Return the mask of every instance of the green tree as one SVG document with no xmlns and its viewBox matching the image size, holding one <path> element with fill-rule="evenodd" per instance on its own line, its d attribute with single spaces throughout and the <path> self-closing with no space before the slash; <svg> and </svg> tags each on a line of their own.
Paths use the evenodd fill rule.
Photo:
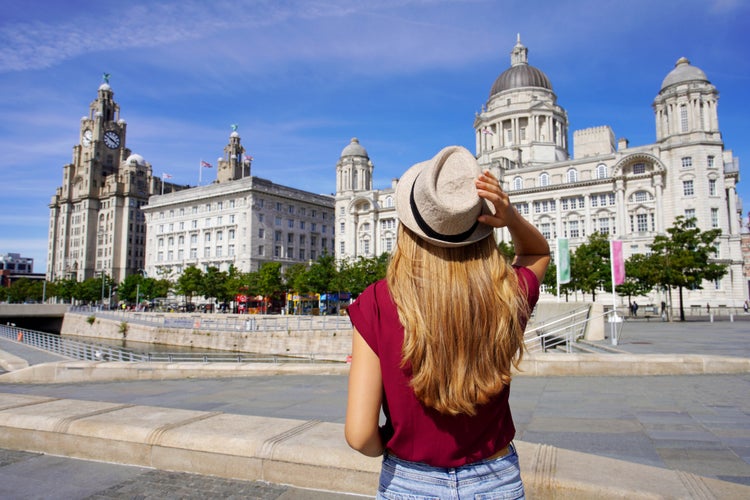
<svg viewBox="0 0 750 500">
<path fill-rule="evenodd" d="M 198 291 L 204 298 L 209 299 L 213 298 L 214 299 L 224 298 L 226 296 L 225 285 L 226 287 L 227 274 L 214 266 L 209 266 L 203 276 L 203 277 L 199 284 Z"/>
<path fill-rule="evenodd" d="M 257 281 L 257 290 L 259 294 L 268 297 L 274 296 L 281 292 L 285 291 L 285 285 L 282 278 L 281 267 L 281 263 L 275 262 L 267 262 L 262 265 L 258 272 Z"/>
<path fill-rule="evenodd" d="M 625 282 L 615 287 L 616 293 L 623 296 L 627 296 L 629 306 L 633 296 L 646 296 L 658 283 L 658 277 L 659 269 L 655 266 L 655 261 L 650 255 L 638 254 L 633 254 L 625 263 Z"/>
<path fill-rule="evenodd" d="M 54 282 L 54 293 L 50 295 L 57 297 L 61 299 L 65 302 L 71 302 L 75 295 L 77 283 L 74 279 L 69 278 L 65 279 L 59 279 Z"/>
<path fill-rule="evenodd" d="M 596 301 L 596 293 L 599 288 L 611 289 L 610 245 L 607 236 L 598 232 L 590 234 L 587 242 L 579 246 L 575 251 L 571 259 L 571 280 L 574 284 L 575 288 L 585 293 L 591 293 L 592 301 Z"/>
<path fill-rule="evenodd" d="M 515 250 L 513 245 L 505 241 L 501 241 L 498 245 L 498 248 L 500 252 L 508 261 L 512 263 L 515 257 Z"/>
<path fill-rule="evenodd" d="M 338 289 L 338 273 L 335 256 L 325 253 L 318 258 L 312 265 L 308 271 L 307 275 L 309 288 L 319 293 L 326 293 L 340 290 Z"/>
<path fill-rule="evenodd" d="M 203 278 L 203 272 L 194 265 L 190 265 L 184 269 L 184 270 L 177 280 L 175 291 L 179 294 L 184 296 L 187 304 L 192 304 L 192 297 L 201 290 L 201 282 Z"/>
<path fill-rule="evenodd" d="M 287 285 L 287 289 L 291 290 L 297 293 L 306 293 L 311 290 L 308 283 L 307 268 L 303 263 L 296 263 L 286 268 L 284 275 L 284 280 Z"/>
<path fill-rule="evenodd" d="M 696 219 L 678 216 L 671 227 L 667 229 L 668 235 L 657 235 L 652 243 L 651 250 L 661 271 L 659 279 L 659 283 L 669 288 L 677 287 L 679 291 L 680 320 L 685 321 L 683 293 L 685 287 L 692 289 L 702 289 L 702 282 L 720 279 L 727 271 L 727 266 L 713 261 L 716 250 L 714 243 L 721 234 L 721 229 L 702 231 L 696 227 Z"/>
</svg>

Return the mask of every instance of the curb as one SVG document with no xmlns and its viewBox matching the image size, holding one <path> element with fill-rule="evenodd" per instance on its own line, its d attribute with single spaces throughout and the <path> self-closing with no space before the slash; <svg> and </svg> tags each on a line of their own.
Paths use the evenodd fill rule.
<svg viewBox="0 0 750 500">
<path fill-rule="evenodd" d="M 254 363 L 144 362 L 86 361 L 61 361 L 28 366 L 24 360 L 0 351 L 0 367 L 4 366 L 3 357 L 9 362 L 14 358 L 27 365 L 0 375 L 0 383 L 67 383 L 136 380 L 159 380 L 193 378 L 222 378 L 294 374 L 325 375 L 348 375 L 350 365 L 342 363 Z M 540 353 L 525 356 L 515 376 L 640 376 L 733 374 L 750 373 L 750 359 L 726 356 L 709 355 L 619 354 L 567 354 Z"/>
<path fill-rule="evenodd" d="M 246 480 L 259 480 L 305 488 L 370 495 L 377 489 L 380 460 L 365 457 L 348 448 L 343 437 L 343 424 L 250 416 L 167 408 L 0 393 L 0 447 L 92 460 Z M 527 492 L 531 498 L 750 498 L 750 487 L 695 475 L 536 444 L 516 442 Z"/>
</svg>

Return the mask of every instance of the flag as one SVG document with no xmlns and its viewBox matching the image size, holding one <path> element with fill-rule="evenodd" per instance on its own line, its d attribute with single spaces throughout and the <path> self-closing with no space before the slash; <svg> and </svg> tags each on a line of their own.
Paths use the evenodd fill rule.
<svg viewBox="0 0 750 500">
<path fill-rule="evenodd" d="M 203 160 L 202 159 L 200 163 L 201 167 L 209 168 L 213 168 L 213 165 Z"/>
<path fill-rule="evenodd" d="M 567 238 L 558 238 L 557 243 L 557 278 L 558 284 L 562 284 L 569 283 L 571 279 L 570 272 L 570 255 L 568 242 Z"/>
<path fill-rule="evenodd" d="M 493 133 L 489 128 L 485 127 L 482 131 L 484 135 L 494 135 L 494 131 Z"/>
<path fill-rule="evenodd" d="M 252 156 L 244 155 L 244 161 L 247 162 L 251 162 L 253 161 L 253 157 Z"/>
<path fill-rule="evenodd" d="M 613 285 L 619 285 L 625 282 L 625 272 L 622 248 L 622 240 L 611 240 L 610 243 L 612 275 Z"/>
<path fill-rule="evenodd" d="M 166 173 L 162 173 L 162 178 L 165 179 L 171 179 L 173 176 L 170 174 Z"/>
</svg>

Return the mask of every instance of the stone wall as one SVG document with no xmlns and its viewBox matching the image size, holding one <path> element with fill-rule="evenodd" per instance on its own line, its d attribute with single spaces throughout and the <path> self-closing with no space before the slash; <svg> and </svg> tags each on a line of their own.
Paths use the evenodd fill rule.
<svg viewBox="0 0 750 500">
<path fill-rule="evenodd" d="M 198 350 L 207 349 L 286 355 L 311 355 L 344 361 L 351 350 L 351 330 L 305 331 L 288 331 L 284 330 L 272 331 L 255 330 L 251 331 L 211 331 L 196 329 L 165 328 L 125 321 L 98 317 L 90 325 L 87 314 L 67 313 L 64 318 L 61 335 L 116 340 L 126 339 L 135 342 L 192 347 Z M 123 324 L 127 324 L 127 331 L 122 333 Z"/>
</svg>

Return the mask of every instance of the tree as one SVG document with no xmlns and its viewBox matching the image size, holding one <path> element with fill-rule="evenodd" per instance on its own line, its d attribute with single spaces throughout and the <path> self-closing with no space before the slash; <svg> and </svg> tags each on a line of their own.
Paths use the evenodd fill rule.
<svg viewBox="0 0 750 500">
<path fill-rule="evenodd" d="M 571 277 L 575 287 L 581 291 L 591 293 L 592 301 L 596 301 L 596 291 L 601 288 L 611 289 L 610 245 L 607 236 L 598 232 L 590 234 L 587 242 L 577 247 L 571 260 Z"/>
<path fill-rule="evenodd" d="M 684 309 L 683 290 L 686 286 L 693 289 L 702 289 L 702 282 L 719 279 L 727 273 L 726 265 L 712 261 L 716 251 L 714 242 L 721 234 L 721 229 L 702 231 L 695 225 L 697 219 L 678 216 L 671 227 L 667 229 L 668 235 L 656 235 L 651 247 L 652 253 L 661 272 L 659 278 L 659 282 L 671 291 L 671 287 L 677 287 L 679 291 L 680 320 L 685 321 Z"/>
<path fill-rule="evenodd" d="M 257 289 L 260 294 L 266 297 L 271 297 L 285 290 L 285 285 L 282 278 L 281 269 L 281 264 L 277 262 L 267 262 L 262 265 L 258 272 L 257 281 Z"/>
<path fill-rule="evenodd" d="M 318 258 L 312 265 L 308 271 L 307 276 L 308 285 L 311 290 L 315 290 L 319 293 L 327 293 L 335 290 L 339 290 L 338 286 L 338 272 L 336 265 L 335 256 L 325 253 Z"/>
<path fill-rule="evenodd" d="M 192 303 L 192 298 L 200 289 L 204 273 L 194 265 L 191 265 L 184 269 L 184 270 L 177 280 L 175 291 L 179 294 L 184 296 L 187 304 Z"/>
<path fill-rule="evenodd" d="M 508 261 L 512 263 L 515 257 L 515 249 L 513 245 L 504 241 L 502 241 L 498 244 L 498 248 L 500 252 Z"/>
<path fill-rule="evenodd" d="M 655 266 L 655 261 L 651 256 L 642 254 L 633 254 L 625 263 L 625 282 L 616 286 L 615 291 L 620 295 L 628 297 L 628 304 L 630 305 L 632 297 L 646 295 L 658 284 L 658 277 L 659 269 Z"/>
<path fill-rule="evenodd" d="M 65 279 L 59 279 L 54 282 L 54 289 L 52 295 L 56 297 L 61 298 L 65 302 L 70 302 L 74 298 L 77 284 L 75 280 L 71 278 Z"/>
<path fill-rule="evenodd" d="M 221 271 L 216 266 L 209 266 L 203 276 L 199 284 L 198 291 L 204 298 L 208 299 L 213 298 L 226 297 L 225 288 L 227 276 L 225 272 Z"/>
<path fill-rule="evenodd" d="M 307 273 L 307 269 L 305 265 L 300 263 L 296 263 L 286 268 L 284 275 L 284 280 L 287 285 L 287 289 L 291 290 L 297 293 L 305 293 L 311 290 L 308 284 Z"/>
</svg>

